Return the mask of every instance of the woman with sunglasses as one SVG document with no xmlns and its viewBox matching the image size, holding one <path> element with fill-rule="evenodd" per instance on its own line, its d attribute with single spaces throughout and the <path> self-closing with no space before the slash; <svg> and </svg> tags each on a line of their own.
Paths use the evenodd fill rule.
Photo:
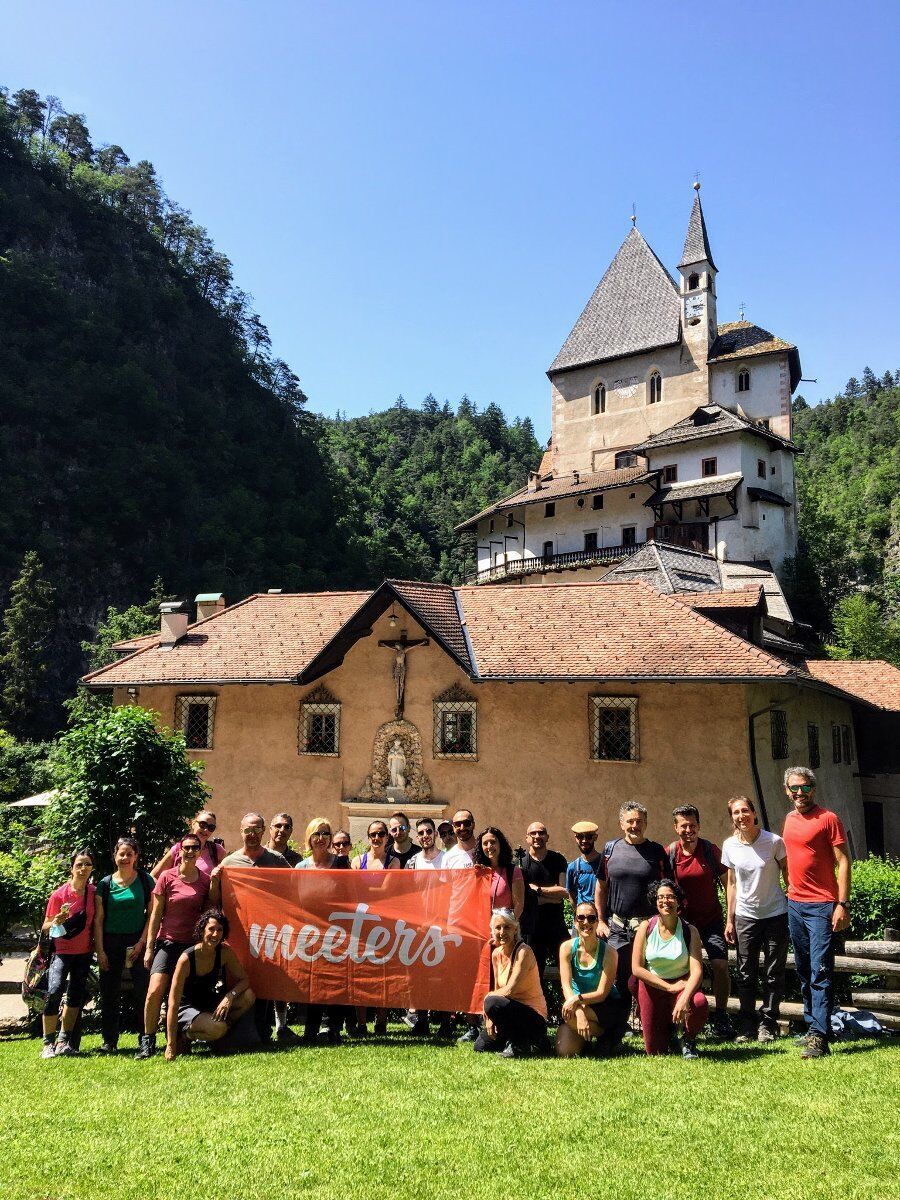
<svg viewBox="0 0 900 1200">
<path fill-rule="evenodd" d="M 102 1042 L 100 1053 L 116 1053 L 121 1024 L 123 968 L 129 968 L 134 1003 L 142 1021 L 149 979 L 144 957 L 152 897 L 155 881 L 149 873 L 139 868 L 140 846 L 134 837 L 119 837 L 114 849 L 115 871 L 101 879 L 97 886 L 94 937 L 99 969 Z"/>
<path fill-rule="evenodd" d="M 367 831 L 369 846 L 364 853 L 353 858 L 351 865 L 354 870 L 375 871 L 394 869 L 400 869 L 400 860 L 392 851 L 389 841 L 389 831 L 386 822 L 380 819 L 375 819 L 369 823 Z M 388 1008 L 374 1009 L 374 1032 L 378 1035 L 385 1035 L 387 1031 Z M 354 1032 L 356 1036 L 364 1036 L 367 1032 L 367 1008 L 358 1005 L 356 1010 L 357 1022 Z"/>
<path fill-rule="evenodd" d="M 725 928 L 726 941 L 737 948 L 737 979 L 740 1008 L 737 1041 L 744 1042 L 754 1039 L 763 1044 L 772 1043 L 778 1035 L 780 1004 L 785 988 L 785 971 L 789 941 L 787 897 L 781 885 L 788 886 L 787 848 L 781 836 L 761 828 L 753 802 L 747 796 L 739 795 L 728 800 L 728 810 L 735 832 L 722 843 L 722 865 L 728 869 L 726 885 L 727 920 Z M 760 954 L 763 960 L 763 1003 L 759 1014 L 755 1011 Z"/>
<path fill-rule="evenodd" d="M 331 824 L 326 818 L 316 817 L 308 823 L 305 833 L 305 845 L 308 855 L 298 863 L 295 869 L 326 870 L 350 870 L 350 863 L 347 857 L 335 853 L 333 849 Z M 323 1019 L 326 1018 L 326 1036 L 329 1044 L 338 1044 L 345 1019 L 349 1017 L 352 1026 L 352 1009 L 337 1005 L 307 1004 L 303 1039 L 307 1043 L 316 1043 Z"/>
<path fill-rule="evenodd" d="M 681 1054 L 684 1059 L 698 1059 L 696 1039 L 708 1019 L 708 1002 L 702 991 L 702 944 L 698 930 L 681 919 L 680 912 L 684 904 L 684 892 L 676 882 L 667 879 L 652 882 L 647 893 L 649 903 L 658 910 L 656 915 L 641 923 L 636 932 L 632 954 L 632 975 L 629 985 L 638 1002 L 645 1050 L 648 1055 L 667 1054 L 674 1028 L 682 1027 Z"/>
<path fill-rule="evenodd" d="M 345 860 L 348 868 L 350 864 L 349 852 L 352 846 L 350 835 L 347 831 L 340 829 L 333 834 L 332 843 L 332 849 L 336 857 L 340 858 Z"/>
<path fill-rule="evenodd" d="M 559 956 L 560 982 L 563 994 L 562 1021 L 556 1033 L 556 1052 L 559 1057 L 576 1057 L 590 1046 L 599 1052 L 611 1050 L 616 1043 L 627 1018 L 629 1005 L 620 997 L 615 987 L 618 953 L 598 936 L 599 917 L 594 901 L 583 901 L 577 905 L 574 916 L 577 935 L 561 945 Z"/>
<path fill-rule="evenodd" d="M 76 1023 L 88 996 L 87 982 L 92 959 L 95 904 L 95 886 L 89 882 L 94 867 L 91 852 L 85 848 L 75 852 L 70 861 L 70 878 L 50 894 L 41 931 L 42 935 L 50 934 L 54 952 L 49 967 L 46 999 L 43 1015 L 43 1042 L 41 1058 L 75 1055 Z M 60 1008 L 65 990 L 65 1002 L 62 1012 L 62 1027 L 58 1033 Z"/>
<path fill-rule="evenodd" d="M 162 871 L 153 890 L 153 905 L 148 930 L 144 962 L 151 975 L 144 1010 L 144 1030 L 136 1057 L 147 1060 L 155 1053 L 157 1030 L 162 1002 L 166 995 L 179 958 L 194 942 L 194 931 L 197 921 L 207 906 L 210 889 L 210 875 L 199 870 L 198 861 L 203 846 L 197 834 L 187 834 L 180 842 L 181 857 L 178 866 Z"/>
<path fill-rule="evenodd" d="M 214 840 L 212 836 L 216 829 L 216 815 L 208 810 L 201 810 L 190 823 L 190 833 L 199 839 L 201 850 L 194 865 L 207 876 L 219 865 L 226 854 L 225 846 L 219 841 Z M 178 867 L 181 863 L 183 839 L 173 845 L 152 869 L 151 874 L 157 880 L 163 871 Z"/>
</svg>

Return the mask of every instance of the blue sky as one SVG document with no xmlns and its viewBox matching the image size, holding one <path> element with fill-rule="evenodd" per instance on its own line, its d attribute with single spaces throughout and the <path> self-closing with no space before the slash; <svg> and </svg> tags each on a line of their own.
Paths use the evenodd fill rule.
<svg viewBox="0 0 900 1200">
<path fill-rule="evenodd" d="M 400 394 L 416 405 L 425 396 L 499 403 L 509 416 L 531 416 L 542 439 L 549 434 L 548 366 L 629 228 L 632 202 L 643 234 L 671 270 L 679 258 L 697 170 L 719 279 L 719 321 L 736 319 L 741 301 L 750 319 L 799 345 L 808 400 L 827 398 L 867 364 L 877 372 L 900 368 L 897 313 L 898 231 L 896 204 L 900 4 L 760 3 L 728 8 L 700 3 L 417 3 L 195 2 L 49 3 L 4 7 L 0 79 L 12 87 L 31 86 L 84 113 L 96 143 L 118 141 L 134 159 L 151 158 L 169 193 L 207 227 L 272 332 L 274 350 L 296 370 L 315 410 L 355 414 L 386 407 Z"/>
</svg>

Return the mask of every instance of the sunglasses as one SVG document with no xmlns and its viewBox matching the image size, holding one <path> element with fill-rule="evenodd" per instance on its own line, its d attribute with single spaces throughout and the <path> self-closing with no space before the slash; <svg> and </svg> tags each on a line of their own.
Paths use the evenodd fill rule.
<svg viewBox="0 0 900 1200">
<path fill-rule="evenodd" d="M 464 820 L 456 821 L 452 823 L 454 828 L 470 828 L 474 826 L 474 821 L 469 819 Z"/>
<path fill-rule="evenodd" d="M 335 849 L 349 849 L 351 844 L 350 842 L 334 841 L 333 845 Z"/>
<path fill-rule="evenodd" d="M 586 923 L 590 925 L 597 924 L 599 919 L 596 915 L 576 914 L 574 919 L 578 923 Z"/>
<path fill-rule="evenodd" d="M 188 844 L 182 844 L 182 853 L 189 854 L 197 854 L 200 852 L 200 848 L 199 844 L 190 843 Z"/>
<path fill-rule="evenodd" d="M 386 838 L 388 835 L 386 831 L 373 831 L 368 834 L 370 839 L 377 839 Z"/>
<path fill-rule="evenodd" d="M 198 828 L 210 832 L 215 831 L 216 827 L 216 823 L 214 822 L 211 823 L 206 821 L 197 820 Z"/>
<path fill-rule="evenodd" d="M 330 838 L 331 834 L 330 830 L 324 829 L 320 829 L 313 832 L 310 836 L 313 838 Z"/>
<path fill-rule="evenodd" d="M 399 833 L 406 832 L 410 829 L 408 825 L 400 825 L 395 827 L 392 827 L 390 831 L 392 835 Z"/>
<path fill-rule="evenodd" d="M 788 785 L 788 790 L 792 793 L 800 793 L 807 795 L 813 790 L 814 785 L 805 784 L 803 785 Z"/>
</svg>

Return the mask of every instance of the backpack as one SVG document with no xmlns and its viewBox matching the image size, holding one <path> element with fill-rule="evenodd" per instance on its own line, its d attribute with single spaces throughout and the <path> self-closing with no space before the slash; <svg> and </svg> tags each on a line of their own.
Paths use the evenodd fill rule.
<svg viewBox="0 0 900 1200">
<path fill-rule="evenodd" d="M 721 887 L 721 869 L 714 856 L 711 842 L 703 838 L 698 838 L 698 844 L 696 854 L 699 850 L 702 862 L 706 864 L 712 874 L 717 888 Z M 666 849 L 672 872 L 672 879 L 676 879 L 676 851 L 680 844 L 677 840 L 670 843 Z"/>
<path fill-rule="evenodd" d="M 99 881 L 96 887 L 96 897 L 103 903 L 105 916 L 108 912 L 108 902 L 111 886 L 112 875 L 107 875 Z M 137 874 L 141 882 L 144 895 L 144 902 L 145 912 L 149 903 L 156 882 L 150 874 L 143 870 L 138 870 Z"/>
<path fill-rule="evenodd" d="M 21 988 L 22 999 L 31 1010 L 42 1004 L 46 998 L 48 970 L 53 953 L 51 941 L 48 936 L 42 934 L 37 944 L 27 957 Z"/>
</svg>

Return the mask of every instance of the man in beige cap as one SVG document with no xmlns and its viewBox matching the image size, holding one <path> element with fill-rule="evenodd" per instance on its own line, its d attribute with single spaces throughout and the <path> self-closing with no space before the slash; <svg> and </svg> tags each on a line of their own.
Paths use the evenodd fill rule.
<svg viewBox="0 0 900 1200">
<path fill-rule="evenodd" d="M 584 902 L 594 902 L 596 883 L 606 879 L 603 856 L 595 848 L 598 826 L 595 822 L 585 820 L 574 823 L 572 829 L 579 851 L 579 856 L 567 865 L 565 883 L 573 908 Z M 609 932 L 608 927 L 602 919 L 598 928 L 599 936 L 606 938 Z"/>
</svg>

